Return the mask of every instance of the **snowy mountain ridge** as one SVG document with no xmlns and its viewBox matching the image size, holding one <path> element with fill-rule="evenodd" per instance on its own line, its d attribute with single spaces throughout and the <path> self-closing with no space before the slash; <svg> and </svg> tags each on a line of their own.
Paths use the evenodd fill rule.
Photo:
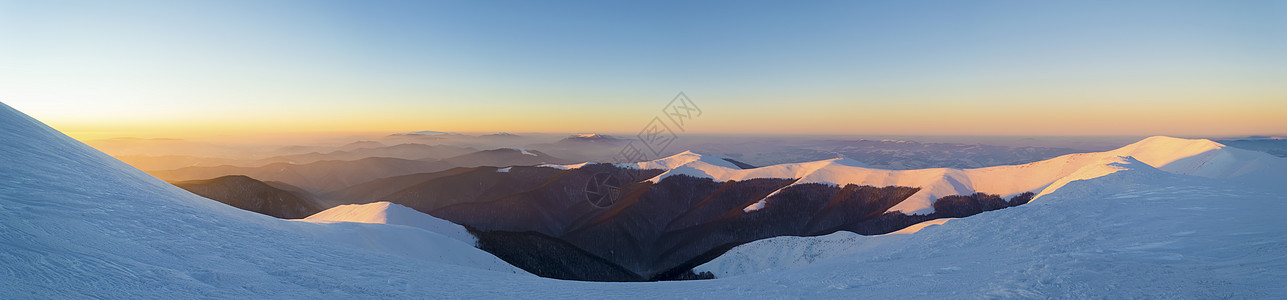
<svg viewBox="0 0 1287 300">
<path fill-rule="evenodd" d="M 908 278 L 937 282 L 936 291 L 918 294 L 952 298 L 966 295 L 1007 298 L 1084 298 L 1107 294 L 1090 288 L 1112 285 L 1114 297 L 1192 297 L 1275 298 L 1287 294 L 1287 290 L 1273 283 L 1284 278 L 1284 264 L 1272 250 L 1287 246 L 1286 220 L 1256 210 L 1287 208 L 1282 187 L 1245 177 L 1228 180 L 1185 175 L 1154 166 L 1128 156 L 1104 159 L 1073 172 L 1061 186 L 1047 193 L 1043 201 L 955 220 L 908 235 L 863 236 L 844 231 L 818 237 L 778 237 L 741 245 L 694 270 L 711 272 L 722 278 L 765 278 L 784 273 L 815 274 L 845 266 L 861 266 L 892 280 L 866 276 L 828 281 L 833 288 L 861 287 L 866 294 L 896 294 L 911 286 L 920 286 Z M 1179 153 L 1211 149 L 1220 147 L 1195 147 Z"/>
<path fill-rule="evenodd" d="M 981 192 L 1009 197 L 1027 192 L 1048 194 L 1055 185 L 1085 178 L 1096 171 L 1089 170 L 1079 173 L 1082 168 L 1089 166 L 1101 167 L 1102 161 L 1128 157 L 1168 172 L 1214 178 L 1233 178 L 1255 173 L 1283 174 L 1287 167 L 1287 163 L 1265 153 L 1233 148 L 1206 139 L 1185 139 L 1161 136 L 1154 136 L 1117 149 L 1103 152 L 1071 154 L 1022 165 L 1001 166 L 973 169 L 954 169 L 944 168 L 909 170 L 888 170 L 876 169 L 851 159 L 839 158 L 811 162 L 773 165 L 751 169 L 741 169 L 720 158 L 687 151 L 672 156 L 645 162 L 618 164 L 618 166 L 642 169 L 660 169 L 666 172 L 648 180 L 654 182 L 679 174 L 722 181 L 767 178 L 800 179 L 794 184 L 821 183 L 842 186 L 848 184 L 880 186 L 899 186 L 920 187 L 921 191 L 889 210 L 912 214 L 933 212 L 932 201 L 944 196 L 970 194 Z M 580 168 L 583 164 L 545 166 L 558 168 Z"/>
</svg>

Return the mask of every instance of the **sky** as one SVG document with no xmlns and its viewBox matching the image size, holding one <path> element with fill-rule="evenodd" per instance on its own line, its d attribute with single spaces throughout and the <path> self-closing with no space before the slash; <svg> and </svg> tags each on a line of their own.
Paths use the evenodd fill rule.
<svg viewBox="0 0 1287 300">
<path fill-rule="evenodd" d="M 1093 135 L 1154 135 L 1199 136 L 1274 135 L 1287 133 L 1287 4 L 1277 1 L 819 1 L 170 1 L 0 1 L 0 100 L 77 138 L 140 137 L 187 137 L 290 133 L 442 131 L 636 133 L 681 91 L 703 110 L 685 131 L 706 134 Z"/>
</svg>

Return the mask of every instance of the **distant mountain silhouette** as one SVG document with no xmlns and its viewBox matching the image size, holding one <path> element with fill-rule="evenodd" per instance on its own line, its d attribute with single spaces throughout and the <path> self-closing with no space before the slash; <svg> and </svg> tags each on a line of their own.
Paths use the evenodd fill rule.
<svg viewBox="0 0 1287 300">
<path fill-rule="evenodd" d="M 363 141 L 357 141 L 341 146 L 336 150 L 344 151 L 348 151 L 365 148 L 373 148 L 384 147 L 388 145 L 375 141 Z"/>
<path fill-rule="evenodd" d="M 452 132 L 430 131 L 413 131 L 415 132 L 394 133 L 393 136 L 429 136 L 450 135 L 461 135 L 458 133 Z"/>
<path fill-rule="evenodd" d="M 933 143 L 899 140 L 824 140 L 782 141 L 768 139 L 747 142 L 727 143 L 707 143 L 693 146 L 691 150 L 704 153 L 715 153 L 757 166 L 815 161 L 840 157 L 852 159 L 876 168 L 897 170 L 935 168 L 974 168 L 1003 165 L 1021 164 L 1043 160 L 1071 153 L 1084 152 L 1077 149 L 1045 147 L 988 145 L 955 143 Z"/>
<path fill-rule="evenodd" d="M 181 181 L 211 178 L 228 175 L 244 175 L 263 180 L 282 182 L 305 189 L 316 194 L 341 189 L 345 187 L 379 178 L 418 173 L 439 171 L 452 167 L 446 163 L 438 161 L 426 161 L 379 157 L 372 157 L 349 161 L 325 160 L 305 164 L 275 163 L 259 167 L 218 166 L 214 167 L 190 167 L 172 170 L 148 172 L 166 181 Z"/>
<path fill-rule="evenodd" d="M 203 157 L 221 157 L 238 151 L 225 146 L 208 143 L 168 138 L 153 138 L 149 139 L 137 138 L 113 138 L 111 139 L 93 140 L 85 141 L 86 144 L 98 150 L 114 156 L 133 156 L 150 155 L 154 156 L 189 155 Z"/>
<path fill-rule="evenodd" d="M 179 181 L 205 179 L 228 175 L 244 175 L 267 181 L 278 181 L 301 188 L 315 195 L 328 195 L 340 190 L 377 179 L 420 173 L 429 173 L 442 171 L 457 167 L 493 166 L 497 167 L 568 163 L 568 161 L 533 150 L 504 148 L 492 150 L 479 151 L 438 160 L 417 160 L 383 157 L 369 157 L 352 160 L 325 160 L 299 164 L 279 162 L 257 167 L 222 166 L 204 167 L 189 167 L 171 170 L 153 171 L 148 173 L 168 181 Z M 414 148 L 414 153 L 423 153 L 424 145 L 408 144 L 405 147 Z M 341 199 L 337 201 L 325 201 L 329 203 L 344 204 L 367 203 Z M 376 148 L 385 153 L 399 146 Z M 360 194 L 359 199 L 370 199 L 368 194 Z M 334 199 L 328 196 L 322 198 Z"/>
<path fill-rule="evenodd" d="M 242 175 L 231 175 L 211 179 L 174 182 L 172 184 L 197 195 L 242 209 L 284 219 L 298 219 L 303 218 L 323 210 L 322 206 L 316 203 L 306 194 L 301 194 L 301 189 L 282 183 L 267 183 Z"/>
<path fill-rule="evenodd" d="M 259 159 L 233 159 L 217 157 L 203 157 L 183 155 L 166 155 L 162 156 L 144 155 L 119 155 L 115 157 L 141 170 L 150 171 L 171 170 L 188 167 L 213 167 L 218 166 L 259 167 L 275 163 L 307 164 L 327 160 L 355 160 L 371 157 L 382 157 L 415 160 L 435 160 L 453 157 L 478 151 L 473 148 L 444 145 L 402 144 L 387 146 L 377 142 L 361 141 L 339 147 L 340 150 L 317 152 L 335 148 L 300 147 L 290 150 L 277 150 L 281 152 L 291 152 L 297 154 L 282 155 Z"/>
<path fill-rule="evenodd" d="M 464 167 L 489 166 L 503 167 L 508 166 L 528 166 L 544 164 L 566 164 L 574 162 L 548 155 L 542 152 L 534 150 L 506 148 L 488 150 L 480 151 L 444 159 L 443 161 L 455 166 Z"/>
<path fill-rule="evenodd" d="M 320 197 L 329 207 L 343 204 L 362 204 L 386 200 L 388 196 L 412 186 L 438 178 L 472 171 L 477 168 L 467 168 L 459 167 L 444 171 L 428 173 L 420 173 L 382 178 L 359 184 L 325 194 Z"/>
<path fill-rule="evenodd" d="M 499 133 L 482 135 L 479 137 L 488 138 L 518 138 L 522 137 L 522 136 L 505 132 L 497 132 Z"/>
<path fill-rule="evenodd" d="M 589 160 L 601 160 L 620 152 L 625 145 L 630 142 L 630 140 L 609 135 L 601 134 L 575 134 L 551 143 L 541 143 L 529 145 L 527 147 L 545 152 L 558 157 L 573 158 L 585 158 Z"/>
<path fill-rule="evenodd" d="M 609 135 L 601 134 L 577 134 L 566 137 L 556 143 L 623 143 L 625 140 Z"/>
<path fill-rule="evenodd" d="M 219 166 L 227 165 L 250 166 L 263 165 L 258 163 L 232 159 L 211 157 L 203 157 L 183 155 L 115 155 L 114 157 L 134 167 L 144 171 L 163 170 L 170 170 L 179 168 L 190 167 Z"/>
<path fill-rule="evenodd" d="M 256 161 L 261 165 L 279 162 L 287 162 L 299 164 L 303 164 L 326 160 L 354 160 L 371 157 L 377 157 L 396 158 L 412 160 L 437 160 L 467 154 L 478 151 L 472 148 L 443 145 L 430 145 L 410 143 L 370 148 L 360 148 L 344 151 L 335 151 L 324 153 L 317 152 L 273 157 Z"/>
</svg>

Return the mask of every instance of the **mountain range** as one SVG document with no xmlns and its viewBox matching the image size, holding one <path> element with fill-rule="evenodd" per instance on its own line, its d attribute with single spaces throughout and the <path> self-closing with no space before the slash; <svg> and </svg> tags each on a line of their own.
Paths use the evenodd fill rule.
<svg viewBox="0 0 1287 300">
<path fill-rule="evenodd" d="M 623 220 L 647 221 L 658 216 L 623 218 L 631 207 L 657 205 L 663 201 L 691 201 L 704 189 L 736 201 L 713 198 L 720 210 L 751 218 L 789 210 L 798 197 L 778 196 L 811 189 L 891 190 L 891 196 L 910 191 L 906 199 L 857 197 L 843 199 L 889 199 L 883 213 L 940 212 L 930 195 L 978 200 L 1032 192 L 1032 203 L 953 220 L 906 235 L 855 236 L 844 231 L 772 245 L 781 238 L 750 242 L 697 267 L 722 279 L 630 284 L 569 281 L 536 277 L 462 241 L 422 227 L 377 222 L 289 221 L 252 213 L 197 196 L 155 178 L 68 137 L 7 106 L 0 106 L 0 156 L 7 160 L 0 168 L 0 289 L 15 298 L 260 298 L 264 297 L 367 298 L 437 297 L 460 298 L 628 297 L 642 295 L 663 298 L 956 298 L 969 296 L 1007 298 L 1283 298 L 1287 292 L 1279 283 L 1287 274 L 1280 250 L 1287 249 L 1287 222 L 1272 212 L 1287 208 L 1284 159 L 1208 141 L 1157 137 L 1107 152 L 1068 155 L 1029 164 L 988 168 L 896 171 L 869 169 L 843 159 L 742 169 L 721 159 L 695 153 L 635 164 L 592 164 L 502 168 L 476 167 L 446 178 L 489 178 L 495 174 L 550 174 L 579 189 L 553 188 L 562 184 L 529 183 L 514 175 L 513 182 L 535 186 L 497 200 L 518 206 L 547 194 L 565 193 L 568 211 L 621 211 L 598 225 Z M 455 204 L 430 210 L 440 216 L 486 216 L 478 204 Z M 544 212 L 513 209 L 515 221 L 498 220 L 498 227 L 550 219 Z M 573 219 L 544 226 L 550 230 L 594 223 L 599 219 Z M 613 185 L 616 178 L 617 197 L 586 197 L 586 192 Z M 478 247 L 494 239 L 477 226 L 461 224 L 478 238 Z M 579 232 L 608 243 L 629 243 L 630 238 Z M 472 188 L 479 183 L 460 181 L 465 195 L 490 195 Z M 784 253 L 816 254 L 816 260 L 798 262 Z M 734 232 L 753 221 L 722 226 Z M 654 228 L 657 223 L 616 225 Z M 862 188 L 887 182 L 900 185 Z M 533 234 L 516 240 L 540 239 Z"/>
<path fill-rule="evenodd" d="M 312 195 L 296 187 L 280 182 L 264 182 L 242 175 L 229 175 L 210 179 L 173 182 L 174 185 L 200 196 L 242 209 L 284 219 L 301 219 L 322 211 L 324 207 L 316 201 Z"/>
<path fill-rule="evenodd" d="M 815 161 L 840 157 L 852 159 L 876 168 L 898 170 L 933 168 L 976 168 L 1029 163 L 1054 157 L 1083 151 L 1069 148 L 1028 146 L 1013 146 L 936 142 L 924 142 L 890 139 L 862 139 L 852 140 L 832 139 L 810 140 L 780 140 L 767 139 L 739 142 L 715 143 L 702 143 L 688 147 L 696 152 L 716 154 L 758 165 L 769 165 Z"/>
<path fill-rule="evenodd" d="M 885 234 L 929 219 L 966 217 L 980 212 L 1020 205 L 1050 193 L 1070 182 L 1102 175 L 1107 160 L 1126 156 L 1174 173 L 1213 177 L 1286 176 L 1274 166 L 1279 161 L 1262 153 L 1225 147 L 1210 141 L 1154 137 L 1114 150 L 1095 153 L 1071 154 L 1029 164 L 969 169 L 880 170 L 850 159 L 835 159 L 746 169 L 722 158 L 688 152 L 656 160 L 629 164 L 583 164 L 458 170 L 450 174 L 421 175 L 419 183 L 407 177 L 386 180 L 383 189 L 363 189 L 381 194 L 358 197 L 394 202 L 478 230 L 481 235 L 531 232 L 569 243 L 613 264 L 599 268 L 626 268 L 643 279 L 667 279 L 679 275 L 735 246 L 755 240 L 783 235 L 800 236 L 826 235 L 841 230 L 865 234 Z M 609 203 L 598 202 L 587 186 L 602 176 L 615 180 L 612 192 L 618 195 Z M 519 266 L 543 276 L 537 268 L 551 261 L 566 260 L 553 252 L 540 264 Z M 501 249 L 483 248 L 507 259 Z M 524 250 L 524 255 L 542 255 L 538 251 Z"/>
<path fill-rule="evenodd" d="M 431 159 L 418 160 L 386 157 L 369 157 L 353 160 L 324 160 L 301 164 L 281 162 L 255 167 L 242 167 L 229 165 L 205 167 L 188 167 L 172 170 L 152 171 L 148 173 L 168 181 L 198 180 L 230 175 L 244 175 L 260 180 L 281 182 L 302 188 L 311 193 L 320 195 L 377 179 L 411 174 L 435 172 L 460 167 L 530 165 L 567 162 L 562 159 L 550 156 L 535 150 L 504 148 L 472 152 L 439 160 Z"/>
</svg>

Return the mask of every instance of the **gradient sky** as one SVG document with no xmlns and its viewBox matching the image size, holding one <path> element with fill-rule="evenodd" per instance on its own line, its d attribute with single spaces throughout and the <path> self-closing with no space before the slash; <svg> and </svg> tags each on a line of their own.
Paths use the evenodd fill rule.
<svg viewBox="0 0 1287 300">
<path fill-rule="evenodd" d="M 1000 1 L 652 1 L 648 2 L 428 1 L 0 1 L 0 100 L 78 138 L 161 137 L 297 132 L 393 132 L 419 130 L 470 132 L 636 132 L 677 93 L 684 90 L 704 111 L 689 128 L 693 133 L 784 134 L 1071 135 L 1234 135 L 1287 133 L 1287 1 Z"/>
</svg>

